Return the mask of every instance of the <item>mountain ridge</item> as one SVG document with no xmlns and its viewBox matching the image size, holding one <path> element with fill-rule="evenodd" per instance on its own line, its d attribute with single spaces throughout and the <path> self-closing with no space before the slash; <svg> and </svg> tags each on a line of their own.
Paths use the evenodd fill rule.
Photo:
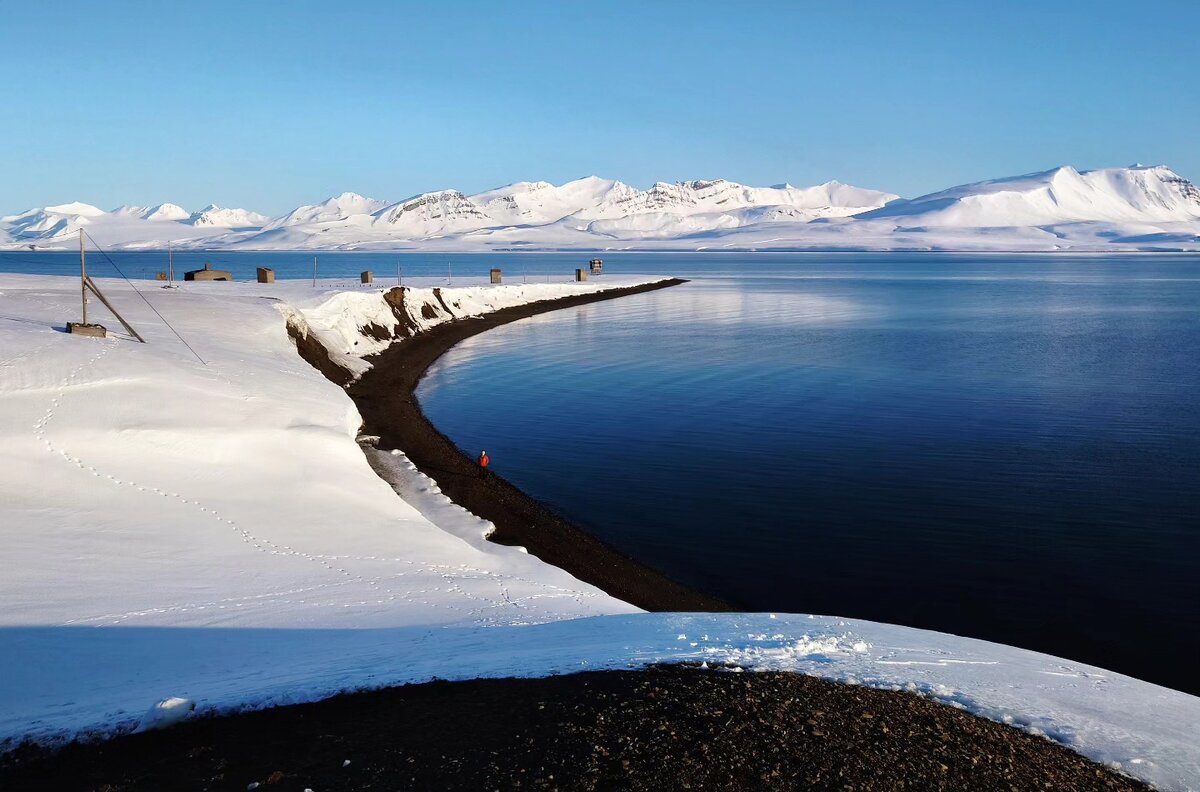
<svg viewBox="0 0 1200 792">
<path fill-rule="evenodd" d="M 471 195 L 452 188 L 421 193 L 395 202 L 346 192 L 275 217 L 212 205 L 192 214 L 178 205 L 122 206 L 109 213 L 81 201 L 50 206 L 0 218 L 0 244 L 6 249 L 62 246 L 62 238 L 83 227 L 105 245 L 146 249 L 172 242 L 184 247 L 224 249 L 466 249 L 811 249 L 1111 249 L 1124 245 L 1139 249 L 1200 249 L 1200 189 L 1165 165 L 1079 170 L 1069 166 L 960 185 L 913 198 L 831 181 L 805 188 L 784 183 L 759 188 L 719 178 L 656 183 L 645 189 L 591 175 L 557 185 L 544 181 L 521 181 Z"/>
</svg>

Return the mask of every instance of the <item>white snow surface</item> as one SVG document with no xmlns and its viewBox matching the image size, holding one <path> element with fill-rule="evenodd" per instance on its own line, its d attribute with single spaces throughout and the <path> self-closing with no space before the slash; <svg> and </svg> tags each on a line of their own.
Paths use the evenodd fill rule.
<svg viewBox="0 0 1200 792">
<path fill-rule="evenodd" d="M 752 187 L 721 179 L 658 183 L 644 190 L 613 180 L 592 176 L 557 185 L 546 182 L 519 182 L 472 195 L 450 188 L 391 202 L 347 193 L 271 218 L 247 210 L 210 207 L 190 215 L 179 206 L 122 207 L 109 213 L 78 201 L 0 218 L 0 249 L 68 249 L 72 233 L 83 226 L 100 244 L 114 248 L 147 249 L 164 247 L 169 240 L 181 248 L 260 250 L 431 250 L 454 251 L 523 250 L 823 250 L 1106 251 L 1200 250 L 1200 190 L 1166 166 L 1135 166 L 1082 171 L 1066 166 L 1038 173 L 967 184 L 904 201 L 894 194 L 832 182 L 805 188 L 790 186 Z"/>
<path fill-rule="evenodd" d="M 164 203 L 154 206 L 121 206 L 111 212 L 115 215 L 133 217 L 148 220 L 187 220 L 192 214 L 176 204 Z"/>
<path fill-rule="evenodd" d="M 70 278 L 0 274 L 0 635 L 0 739 L 42 738 L 138 728 L 200 712 L 313 700 L 343 690 L 425 680 L 538 675 L 681 660 L 732 663 L 747 670 L 788 669 L 858 684 L 907 689 L 1046 736 L 1167 790 L 1200 790 L 1200 698 L 1089 666 L 1011 647 L 898 626 L 823 616 L 756 614 L 646 614 L 519 550 L 485 542 L 491 525 L 453 504 L 402 455 L 369 450 L 392 484 L 375 475 L 356 440 L 360 419 L 347 395 L 299 358 L 285 328 L 291 320 L 355 360 L 364 352 L 357 327 L 394 317 L 378 289 L 341 290 L 298 283 L 187 283 L 175 291 L 143 286 L 145 295 L 192 346 L 204 366 L 125 283 L 103 280 L 100 285 L 150 343 L 140 345 L 118 333 L 105 340 L 65 335 L 61 325 L 78 317 L 78 283 Z M 569 292 L 634 282 L 609 278 L 602 283 L 446 288 L 442 298 L 465 314 Z M 98 304 L 95 318 L 116 329 Z"/>
<path fill-rule="evenodd" d="M 212 227 L 233 229 L 260 228 L 269 222 L 271 218 L 245 209 L 235 208 L 222 208 L 213 203 L 201 210 L 191 215 L 187 218 L 192 225 L 198 227 L 208 226 Z"/>
<path fill-rule="evenodd" d="M 318 305 L 282 308 L 289 321 L 304 334 L 314 333 L 334 361 L 358 377 L 371 365 L 361 358 L 377 353 L 388 347 L 394 338 L 381 340 L 360 331 L 366 324 L 391 330 L 398 324 L 398 318 L 383 296 L 388 289 L 366 291 L 346 291 L 332 294 Z M 453 319 L 480 315 L 504 308 L 586 292 L 593 292 L 631 284 L 629 278 L 607 277 L 603 280 L 580 283 L 542 283 L 495 286 L 489 285 L 469 285 L 452 288 L 405 286 L 405 314 L 419 332 Z"/>
</svg>

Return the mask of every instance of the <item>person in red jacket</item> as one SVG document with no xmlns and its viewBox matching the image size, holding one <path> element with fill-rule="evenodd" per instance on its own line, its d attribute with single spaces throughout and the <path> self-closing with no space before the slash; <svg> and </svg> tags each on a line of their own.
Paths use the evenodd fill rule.
<svg viewBox="0 0 1200 792">
<path fill-rule="evenodd" d="M 487 473 L 487 469 L 490 462 L 490 459 L 485 449 L 479 454 L 478 463 L 480 470 L 480 477 L 486 477 Z"/>
</svg>

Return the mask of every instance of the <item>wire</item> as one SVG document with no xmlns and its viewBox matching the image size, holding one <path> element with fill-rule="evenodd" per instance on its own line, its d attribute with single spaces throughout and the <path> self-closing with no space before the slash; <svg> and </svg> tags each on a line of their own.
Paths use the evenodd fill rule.
<svg viewBox="0 0 1200 792">
<path fill-rule="evenodd" d="M 166 319 L 126 275 L 121 269 L 85 229 L 84 234 L 87 238 L 108 262 L 121 276 L 158 317 L 201 363 L 205 366 L 209 365 Z"/>
</svg>

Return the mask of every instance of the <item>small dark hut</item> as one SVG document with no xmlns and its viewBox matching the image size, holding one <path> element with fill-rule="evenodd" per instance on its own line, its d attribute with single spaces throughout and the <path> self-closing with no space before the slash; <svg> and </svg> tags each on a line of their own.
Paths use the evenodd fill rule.
<svg viewBox="0 0 1200 792">
<path fill-rule="evenodd" d="M 202 270 L 187 271 L 184 276 L 185 281 L 233 281 L 232 273 L 228 271 L 218 270 L 213 269 L 210 263 L 206 262 Z"/>
</svg>

